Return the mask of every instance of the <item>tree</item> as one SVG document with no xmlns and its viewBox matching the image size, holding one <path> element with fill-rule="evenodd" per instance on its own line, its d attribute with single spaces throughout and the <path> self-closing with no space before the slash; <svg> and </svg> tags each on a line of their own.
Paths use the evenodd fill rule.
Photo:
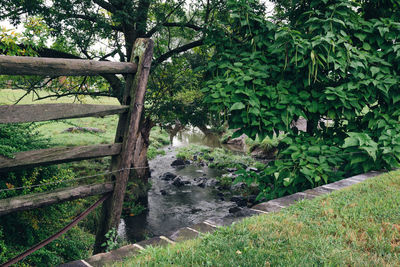
<svg viewBox="0 0 400 267">
<path fill-rule="evenodd" d="M 214 21 L 214 14 L 224 1 L 214 0 L 197 1 L 189 4 L 184 1 L 143 0 L 137 1 L 105 1 L 101 0 L 85 1 L 75 1 L 71 0 L 47 2 L 43 1 L 13 1 L 5 0 L 1 2 L 0 19 L 7 19 L 16 24 L 20 23 L 23 17 L 39 16 L 51 30 L 50 32 L 55 41 L 51 48 L 39 47 L 36 52 L 39 56 L 48 57 L 81 58 L 107 60 L 117 56 L 123 62 L 129 59 L 133 44 L 137 38 L 154 38 L 156 43 L 155 56 L 152 67 L 153 72 L 157 71 L 158 66 L 166 62 L 170 57 L 199 46 L 203 44 L 203 29 Z M 121 98 L 125 80 L 114 75 L 102 75 L 110 87 L 111 96 Z M 146 119 L 142 120 L 142 128 L 139 146 L 143 147 L 144 156 L 150 130 L 154 123 L 151 118 L 152 114 L 147 112 Z M 137 156 L 135 160 L 134 166 L 146 166 L 146 158 Z M 68 94 L 81 94 L 82 90 L 69 91 L 56 95 L 59 97 Z M 100 92 L 82 92 L 91 95 L 105 95 L 104 89 Z M 102 45 L 102 50 L 96 48 L 100 41 Z M 26 48 L 25 44 L 19 45 Z"/>
<path fill-rule="evenodd" d="M 344 176 L 376 169 L 390 169 L 400 165 L 400 139 L 399 112 L 396 106 L 400 100 L 400 71 L 398 62 L 400 57 L 400 26 L 398 12 L 388 12 L 386 8 L 393 11 L 398 7 L 398 1 L 364 1 L 356 2 L 343 0 L 305 1 L 278 1 L 279 15 L 274 22 L 267 20 L 254 6 L 259 2 L 251 1 L 230 0 L 227 8 L 233 11 L 210 30 L 206 42 L 216 48 L 213 58 L 208 64 L 208 80 L 203 91 L 215 111 L 225 113 L 231 128 L 241 128 L 236 134 L 246 133 L 251 138 L 287 134 L 280 144 L 277 159 L 258 179 L 262 197 L 273 198 L 339 179 Z M 307 118 L 307 132 L 302 133 L 291 123 L 301 117 Z M 375 14 L 371 8 L 377 8 Z"/>
<path fill-rule="evenodd" d="M 54 40 L 48 48 L 46 41 L 40 46 L 32 47 L 37 56 L 46 57 L 71 58 L 81 58 L 99 60 L 112 60 L 117 57 L 123 63 L 130 58 L 133 45 L 137 38 L 152 38 L 155 42 L 155 47 L 152 72 L 157 74 L 161 72 L 159 68 L 170 68 L 170 57 L 174 63 L 185 62 L 179 59 L 178 55 L 204 44 L 204 30 L 215 21 L 215 15 L 218 9 L 224 4 L 224 0 L 205 0 L 188 3 L 182 0 L 165 1 L 159 0 L 140 0 L 136 1 L 120 0 L 90 0 L 80 1 L 72 0 L 46 1 L 20 1 L 0 0 L 0 20 L 8 20 L 16 25 L 25 19 L 35 17 L 48 27 L 49 36 Z M 33 91 L 40 87 L 54 88 L 67 85 L 64 89 L 56 93 L 57 98 L 68 95 L 109 95 L 121 99 L 126 77 L 121 77 L 114 75 L 102 75 L 102 79 L 96 79 L 84 77 L 78 78 L 67 78 L 67 82 L 54 79 L 50 87 L 48 82 L 39 78 L 22 79 L 28 82 L 28 91 Z M 153 111 L 161 110 L 153 105 L 160 103 L 151 97 L 157 97 L 157 90 L 165 90 L 165 87 L 153 86 L 151 93 L 147 94 L 145 112 L 140 125 L 140 131 L 133 161 L 133 167 L 139 167 L 148 166 L 147 159 L 147 152 L 150 130 L 156 123 Z M 129 196 L 134 199 L 146 199 L 148 170 L 140 168 L 131 172 Z M 168 87 L 169 100 L 175 102 L 173 95 L 177 89 L 173 87 Z M 31 46 L 25 43 L 20 43 L 18 48 L 25 49 Z M 0 47 L 7 47 L 3 39 L 0 42 Z M 84 84 L 96 85 L 85 89 Z M 175 66 L 173 71 L 180 71 Z M 160 102 L 167 105 L 166 100 Z"/>
</svg>

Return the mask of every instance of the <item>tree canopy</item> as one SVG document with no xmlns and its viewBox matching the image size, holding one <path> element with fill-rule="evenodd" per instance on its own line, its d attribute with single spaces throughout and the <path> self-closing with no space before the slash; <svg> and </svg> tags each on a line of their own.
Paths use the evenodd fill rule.
<svg viewBox="0 0 400 267">
<path fill-rule="evenodd" d="M 155 48 L 152 69 L 158 77 L 162 70 L 157 70 L 161 64 L 165 64 L 164 69 L 171 63 L 171 57 L 175 57 L 174 64 L 182 64 L 172 70 L 181 75 L 179 69 L 184 69 L 188 62 L 188 56 L 184 56 L 178 59 L 182 53 L 188 54 L 190 50 L 203 44 L 205 28 L 214 22 L 217 10 L 223 6 L 224 1 L 216 0 L 197 1 L 190 3 L 183 1 L 142 0 L 138 1 L 73 1 L 12 1 L 0 1 L 0 20 L 6 19 L 15 25 L 33 18 L 47 27 L 44 31 L 46 35 L 40 45 L 32 47 L 31 43 L 21 42 L 17 44 L 23 49 L 27 48 L 34 49 L 37 56 L 71 58 L 82 58 L 98 60 L 118 60 L 123 62 L 129 59 L 133 44 L 137 38 L 152 38 L 155 42 Z M 124 80 L 115 75 L 103 75 L 104 80 L 87 78 L 68 78 L 67 81 L 75 81 L 68 84 L 53 83 L 57 97 L 74 94 L 87 94 L 95 96 L 104 95 L 110 95 L 119 98 L 123 92 Z M 163 83 L 149 83 L 149 89 L 147 111 L 158 110 L 163 107 L 156 107 L 151 105 L 161 103 L 152 97 L 158 95 L 156 91 L 169 92 L 165 95 L 172 95 L 176 92 L 176 88 L 172 86 L 162 88 L 155 86 Z M 156 113 L 147 112 L 147 117 L 162 123 L 166 118 L 159 118 Z M 5 38 L 0 39 L 0 48 L 9 46 Z M 88 88 L 82 88 L 80 84 L 88 84 L 95 85 Z M 43 28 L 37 28 L 36 34 L 40 33 Z M 197 79 L 187 75 L 186 79 Z M 27 84 L 32 90 L 32 83 Z M 60 90 L 60 85 L 65 90 Z"/>
</svg>

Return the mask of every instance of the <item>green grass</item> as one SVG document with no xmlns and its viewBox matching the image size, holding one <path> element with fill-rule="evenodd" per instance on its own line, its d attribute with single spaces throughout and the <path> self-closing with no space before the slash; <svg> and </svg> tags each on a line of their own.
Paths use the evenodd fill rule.
<svg viewBox="0 0 400 267">
<path fill-rule="evenodd" d="M 52 144 L 60 146 L 90 145 L 95 144 L 113 143 L 118 120 L 118 115 L 101 118 L 83 118 L 58 121 L 43 122 L 37 123 L 37 129 L 44 137 L 49 138 Z M 8 104 L 12 104 L 22 96 L 24 95 L 24 90 L 0 89 L 0 105 Z M 38 101 L 32 101 L 34 95 L 30 94 L 22 99 L 18 104 L 33 104 L 56 103 L 73 103 L 75 99 L 72 97 L 65 97 L 59 99 L 51 98 Z M 108 97 L 101 97 L 97 98 L 83 97 L 81 99 L 82 103 L 89 104 L 119 105 L 117 99 Z M 97 134 L 93 133 L 85 132 L 72 133 L 63 131 L 72 126 L 89 127 L 98 128 L 106 132 Z M 45 91 L 41 96 L 48 95 Z"/>
<path fill-rule="evenodd" d="M 400 172 L 397 171 L 374 178 L 362 183 L 340 191 L 311 200 L 302 201 L 278 213 L 256 216 L 245 220 L 230 227 L 221 228 L 214 233 L 205 235 L 197 239 L 164 247 L 148 248 L 137 256 L 113 266 L 400 266 Z"/>
<path fill-rule="evenodd" d="M 32 93 L 30 93 L 21 100 L 18 104 L 30 104 L 34 103 L 34 104 L 57 103 L 78 103 L 74 97 L 63 97 L 58 99 L 54 98 L 48 98 L 41 100 L 33 101 L 37 97 Z M 25 90 L 13 89 L 0 89 L 0 105 L 9 105 L 13 104 L 25 94 Z M 88 104 L 94 104 L 115 105 L 119 105 L 119 101 L 115 98 L 109 97 L 101 97 L 93 98 L 86 96 L 79 98 L 81 103 Z M 39 93 L 39 97 L 44 97 L 50 95 L 44 91 Z"/>
<path fill-rule="evenodd" d="M 102 118 L 87 118 L 71 119 L 60 121 L 56 121 L 37 123 L 37 130 L 45 137 L 49 138 L 52 144 L 59 146 L 72 146 L 83 145 L 106 144 L 114 142 L 116 128 L 118 123 L 118 116 L 115 115 Z M 98 133 L 84 132 L 65 132 L 66 129 L 73 126 L 97 128 L 105 132 Z"/>
<path fill-rule="evenodd" d="M 101 118 L 93 118 L 91 117 L 58 121 L 40 122 L 36 124 L 37 131 L 45 137 L 49 139 L 52 145 L 59 146 L 75 146 L 113 143 L 118 122 L 118 115 L 114 115 Z M 169 138 L 167 133 L 156 127 L 151 134 L 150 139 L 149 158 L 153 158 L 157 155 L 164 152 L 158 148 L 169 144 Z M 56 103 L 73 103 L 77 101 L 74 97 L 50 98 L 38 101 L 32 101 L 34 96 L 32 93 L 21 100 L 18 104 L 33 104 Z M 0 105 L 13 104 L 25 93 L 23 90 L 7 89 L 0 89 Z M 90 98 L 92 97 L 81 97 L 80 101 L 85 104 L 119 105 L 117 98 L 106 97 Z M 73 126 L 97 128 L 105 132 L 100 133 L 80 132 L 63 132 L 68 128 Z M 48 95 L 45 91 L 39 96 L 44 96 Z"/>
</svg>

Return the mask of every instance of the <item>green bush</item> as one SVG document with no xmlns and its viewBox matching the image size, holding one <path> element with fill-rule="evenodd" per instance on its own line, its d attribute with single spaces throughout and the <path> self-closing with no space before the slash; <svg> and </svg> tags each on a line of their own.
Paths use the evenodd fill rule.
<svg viewBox="0 0 400 267">
<path fill-rule="evenodd" d="M 34 127 L 24 124 L 0 124 L 0 155 L 10 158 L 13 158 L 13 154 L 17 152 L 30 150 L 44 148 L 48 147 L 48 140 L 44 138 L 34 131 Z"/>
<path fill-rule="evenodd" d="M 376 138 L 371 138 L 369 134 L 349 132 L 344 136 L 338 136 L 330 138 L 317 138 L 308 136 L 306 133 L 294 136 L 287 136 L 282 140 L 278 147 L 280 151 L 277 158 L 270 163 L 260 174 L 249 173 L 242 170 L 237 172 L 241 175 L 237 180 L 244 181 L 249 184 L 255 181 L 260 185 L 260 193 L 258 198 L 272 199 L 336 181 L 352 175 L 370 171 L 376 169 L 380 170 L 384 169 L 389 170 L 395 166 L 400 166 L 397 162 L 400 158 L 400 137 L 398 134 L 400 127 L 397 125 L 397 131 L 391 130 L 387 130 L 382 133 L 375 133 Z M 386 144 L 391 144 L 390 148 Z"/>
<path fill-rule="evenodd" d="M 65 226 L 80 212 L 85 208 L 86 201 L 76 201 L 72 203 L 58 204 L 43 208 L 9 214 L 0 217 L 0 229 L 3 234 L 0 243 L 0 258 L 3 262 L 15 256 L 50 236 Z M 23 169 L 7 173 L 0 173 L 0 189 L 12 189 L 16 187 L 23 187 L 44 184 L 40 187 L 26 188 L 19 190 L 9 190 L 0 192 L 0 198 L 12 197 L 37 192 L 42 192 L 62 187 L 63 183 L 56 183 L 62 180 L 71 180 L 74 176 L 73 171 L 57 166 L 43 167 Z M 36 266 L 54 266 L 65 262 L 87 257 L 95 237 L 79 228 L 74 228 L 58 239 L 23 260 L 21 263 Z M 14 153 L 21 151 L 45 148 L 49 147 L 47 141 L 34 131 L 33 126 L 21 125 L 0 125 L 0 154 L 12 158 Z"/>
<path fill-rule="evenodd" d="M 400 95 L 399 39 L 400 35 L 400 19 L 396 12 L 388 11 L 398 9 L 398 2 L 388 1 L 385 7 L 370 1 L 373 17 L 367 17 L 363 10 L 366 6 L 360 1 L 336 0 L 328 1 L 312 0 L 281 4 L 281 17 L 278 24 L 266 18 L 263 7 L 255 0 L 246 1 L 228 0 L 229 15 L 222 18 L 219 24 L 208 30 L 206 42 L 214 47 L 214 53 L 207 66 L 207 79 L 203 89 L 205 101 L 211 105 L 211 110 L 226 117 L 231 128 L 236 130 L 233 137 L 243 134 L 253 138 L 274 137 L 282 132 L 288 135 L 279 145 L 276 159 L 256 179 L 262 189 L 260 196 L 269 199 L 292 193 L 340 179 L 350 175 L 375 170 L 399 168 L 400 164 L 400 113 L 399 109 Z M 292 124 L 300 118 L 307 119 L 307 133 L 302 133 Z M 253 179 L 248 173 L 242 172 L 242 179 L 251 183 Z M 269 141 L 259 144 L 266 149 L 274 145 Z"/>
</svg>

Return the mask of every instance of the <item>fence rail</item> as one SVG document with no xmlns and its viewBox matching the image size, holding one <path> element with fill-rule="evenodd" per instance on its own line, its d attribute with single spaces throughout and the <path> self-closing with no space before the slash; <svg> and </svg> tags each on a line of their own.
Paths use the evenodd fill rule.
<svg viewBox="0 0 400 267">
<path fill-rule="evenodd" d="M 85 216 L 98 205 L 104 201 L 101 213 L 101 222 L 97 230 L 94 253 L 100 253 L 105 249 L 101 246 L 105 241 L 105 235 L 111 228 L 118 228 L 127 184 L 131 170 L 139 167 L 134 166 L 133 155 L 137 148 L 136 144 L 139 133 L 147 82 L 150 71 L 154 44 L 152 40 L 138 38 L 134 45 L 130 62 L 125 63 L 71 59 L 63 59 L 28 57 L 0 56 L 0 75 L 30 75 L 61 76 L 110 74 L 126 74 L 125 79 L 126 81 L 122 99 L 122 106 L 69 104 L 17 105 L 0 106 L 0 123 L 36 122 L 40 121 L 120 114 L 115 140 L 116 144 L 70 147 L 59 147 L 22 152 L 16 154 L 12 159 L 0 156 L 0 172 L 6 172 L 22 168 L 61 163 L 108 156 L 112 156 L 107 183 L 91 185 L 84 185 L 60 189 L 50 192 L 37 193 L 0 200 L 0 216 L 15 211 L 27 210 L 75 199 L 96 195 L 107 194 L 65 228 L 51 237 L 6 263 L 7 266 L 20 260 L 50 242 L 69 229 Z M 3 189 L 9 191 L 13 189 Z"/>
<path fill-rule="evenodd" d="M 0 172 L 6 172 L 22 168 L 33 167 L 43 165 L 55 164 L 88 159 L 118 155 L 121 151 L 121 143 L 116 143 L 114 144 L 70 147 L 57 147 L 46 149 L 35 150 L 16 153 L 14 158 L 7 158 L 0 155 Z"/>
<path fill-rule="evenodd" d="M 78 186 L 71 187 L 58 189 L 51 192 L 47 192 L 37 193 L 20 196 L 13 197 L 0 200 L 0 216 L 13 212 L 20 211 L 29 210 L 63 202 L 96 195 L 100 195 L 111 192 L 113 191 L 114 185 L 113 183 L 101 183 L 103 184 L 98 184 Z"/>
<path fill-rule="evenodd" d="M 0 106 L 0 123 L 11 123 L 34 122 L 62 119 L 66 119 L 88 117 L 100 117 L 127 112 L 129 110 L 129 106 L 121 105 L 100 105 L 78 104 L 39 104 L 35 105 L 4 105 Z"/>
<path fill-rule="evenodd" d="M 133 62 L 120 62 L 98 61 L 79 59 L 66 59 L 52 58 L 32 57 L 10 56 L 0 56 L 0 75 L 32 75 L 55 76 L 91 76 L 103 74 L 134 74 L 137 70 L 137 64 Z"/>
</svg>

